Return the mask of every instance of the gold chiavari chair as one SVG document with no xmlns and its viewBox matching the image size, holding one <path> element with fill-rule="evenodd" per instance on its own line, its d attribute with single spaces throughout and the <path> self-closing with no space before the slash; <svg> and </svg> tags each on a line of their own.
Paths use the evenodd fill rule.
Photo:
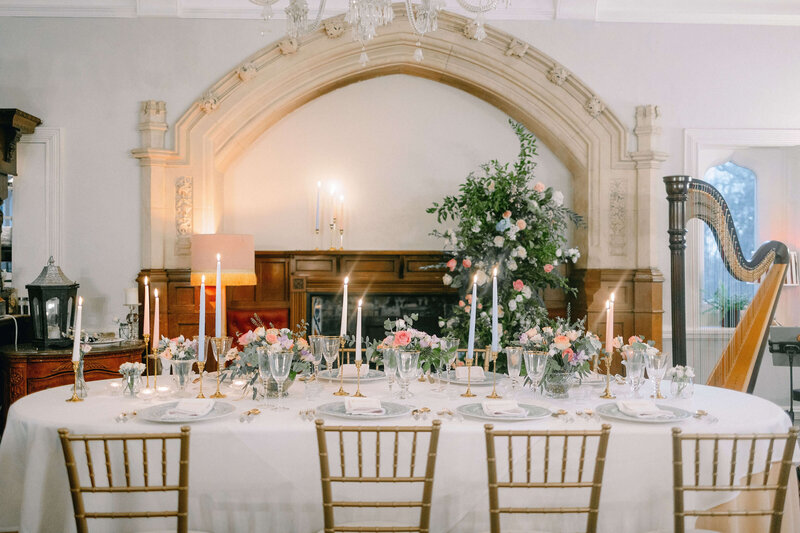
<svg viewBox="0 0 800 533">
<path fill-rule="evenodd" d="M 428 427 L 407 426 L 387 427 L 334 426 L 324 427 L 324 420 L 316 420 L 316 426 L 320 463 L 325 533 L 344 532 L 406 532 L 429 533 L 432 492 L 439 433 L 442 421 L 436 420 Z M 353 501 L 333 500 L 333 484 L 346 484 L 357 483 L 391 484 L 418 483 L 423 484 L 421 500 L 412 501 Z M 397 526 L 375 525 L 371 526 L 335 525 L 334 512 L 336 508 L 420 508 L 418 525 Z M 345 433 L 357 434 L 357 471 L 348 473 L 346 466 Z M 430 434 L 423 477 L 416 474 L 417 462 L 418 435 Z M 390 471 L 381 475 L 381 434 L 394 434 L 392 447 L 385 451 L 384 458 L 388 454 L 392 464 Z M 407 476 L 400 466 L 404 466 L 404 459 L 400 460 L 400 438 L 402 434 L 411 434 L 410 462 Z M 339 476 L 332 472 L 330 461 L 331 455 L 329 451 L 327 434 L 337 434 L 339 464 Z M 369 444 L 375 444 L 375 475 L 364 475 L 372 473 L 372 469 L 365 465 L 364 449 Z M 363 435 L 374 435 L 376 439 L 364 439 Z"/>
<path fill-rule="evenodd" d="M 472 365 L 477 365 L 478 358 L 482 358 L 483 363 L 482 365 L 485 371 L 489 370 L 490 357 L 487 357 L 491 351 L 491 346 L 487 346 L 484 348 L 477 348 L 473 349 L 475 360 Z M 456 350 L 457 356 L 457 360 L 465 360 L 468 352 L 468 348 L 459 348 Z"/>
<path fill-rule="evenodd" d="M 600 496 L 607 449 L 611 426 L 603 423 L 601 431 L 495 431 L 492 424 L 485 424 L 485 430 L 489 488 L 490 520 L 490 533 L 501 533 L 500 520 L 502 514 L 588 514 L 586 533 L 594 533 L 597 529 Z M 588 505 L 579 507 L 501 507 L 499 500 L 499 489 L 590 489 Z M 508 481 L 499 481 L 496 448 L 496 440 L 507 439 L 508 461 Z M 525 441 L 525 474 L 515 481 L 513 443 L 515 437 Z M 591 463 L 591 457 L 587 457 L 587 446 L 591 439 L 597 439 L 597 444 L 592 478 L 585 480 L 587 462 Z M 569 472 L 570 461 L 569 444 L 576 441 L 580 443 L 579 456 L 574 458 L 573 470 L 577 467 L 577 473 Z M 541 462 L 534 460 L 533 446 L 537 440 L 544 441 Z M 551 453 L 560 454 L 560 471 L 551 472 L 550 465 Z M 541 481 L 537 481 L 532 468 L 538 464 L 542 464 L 543 470 Z M 570 477 L 575 477 L 575 481 L 569 481 Z"/>
<path fill-rule="evenodd" d="M 78 533 L 88 533 L 87 519 L 119 519 L 173 517 L 177 518 L 177 533 L 188 533 L 189 447 L 190 428 L 184 425 L 179 433 L 86 435 L 71 434 L 67 428 L 58 429 L 62 446 L 70 487 Z M 128 512 L 87 512 L 83 494 L 108 494 L 147 493 L 151 492 L 177 492 L 177 510 Z M 176 440 L 180 441 L 178 473 L 178 484 L 168 484 L 168 457 L 167 442 Z M 110 445 L 115 442 L 120 442 L 124 469 L 124 479 L 120 479 L 120 472 Z M 134 463 L 129 443 L 141 442 L 141 469 Z M 102 462 L 95 465 L 91 443 L 102 442 Z M 83 470 L 83 461 L 79 469 L 76 454 L 82 455 L 89 478 L 89 485 L 82 482 L 79 470 Z M 161 442 L 160 451 L 155 457 L 148 457 L 148 442 L 153 443 Z M 158 470 L 151 474 L 152 466 Z"/>
<path fill-rule="evenodd" d="M 792 466 L 792 459 L 797 442 L 798 428 L 794 427 L 786 434 L 683 434 L 679 428 L 673 428 L 674 526 L 675 533 L 685 533 L 685 517 L 770 517 L 769 533 L 780 533 L 788 482 Z M 760 493 L 772 495 L 772 504 L 770 508 L 739 510 L 685 510 L 685 492 L 740 492 L 744 494 Z M 701 470 L 701 454 L 701 444 L 705 442 L 714 443 L 708 446 L 712 462 L 711 480 Z M 684 476 L 684 443 L 693 444 L 693 473 L 687 481 Z M 776 442 L 783 445 L 777 481 L 770 482 L 770 470 L 772 466 Z M 720 472 L 720 443 L 731 443 L 731 459 L 726 472 Z M 746 447 L 749 442 L 746 454 L 748 458 L 746 473 L 737 469 L 737 457 L 740 451 L 740 444 Z M 757 448 L 759 444 L 767 447 L 763 461 L 756 461 Z M 762 471 L 753 474 L 756 467 Z"/>
</svg>

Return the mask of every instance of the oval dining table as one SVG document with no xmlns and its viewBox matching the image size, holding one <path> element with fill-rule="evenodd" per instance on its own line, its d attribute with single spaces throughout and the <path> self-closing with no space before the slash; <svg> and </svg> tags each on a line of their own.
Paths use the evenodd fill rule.
<svg viewBox="0 0 800 533">
<path fill-rule="evenodd" d="M 323 528 L 319 458 L 314 423 L 299 413 L 342 398 L 331 395 L 340 385 L 323 381 L 314 390 L 301 381 L 290 386 L 283 410 L 275 410 L 223 384 L 227 397 L 221 401 L 234 405 L 234 412 L 223 418 L 191 423 L 189 514 L 189 528 L 217 533 L 314 532 Z M 549 400 L 527 388 L 511 390 L 504 380 L 499 391 L 506 396 L 513 394 L 519 402 L 568 412 L 562 416 L 495 424 L 496 429 L 553 430 L 599 429 L 604 422 L 612 424 L 600 502 L 599 531 L 611 533 L 673 530 L 672 427 L 681 427 L 685 433 L 786 433 L 792 423 L 779 406 L 761 398 L 724 389 L 697 385 L 691 399 L 666 399 L 658 402 L 694 413 L 701 409 L 710 415 L 657 424 L 602 419 L 595 411 L 609 400 L 599 399 L 600 388 L 575 387 L 567 400 Z M 12 404 L 0 447 L 0 530 L 25 532 L 76 531 L 69 486 L 57 429 L 64 427 L 75 433 L 104 434 L 114 433 L 177 432 L 182 423 L 154 423 L 133 415 L 128 422 L 118 422 L 120 413 L 137 411 L 175 398 L 144 400 L 111 394 L 109 381 L 90 382 L 89 396 L 82 402 L 65 402 L 72 390 L 67 386 L 34 393 Z M 418 419 L 408 416 L 362 422 L 323 416 L 326 425 L 430 425 L 433 419 L 442 418 L 431 507 L 431 531 L 469 533 L 490 530 L 484 425 L 487 421 L 437 414 L 442 410 L 484 400 L 492 387 L 473 387 L 476 398 L 461 398 L 465 386 L 453 383 L 441 393 L 429 382 L 411 382 L 412 399 L 390 399 L 386 379 L 360 385 L 364 395 L 417 408 L 428 407 L 431 412 Z M 514 519 L 527 530 L 580 531 L 585 528 L 585 516 L 531 515 Z M 146 521 L 112 520 L 90 521 L 90 531 L 129 531 L 174 527 L 174 521 L 155 519 Z M 782 531 L 800 532 L 800 505 L 794 472 L 792 473 Z M 573 495 L 555 495 L 550 491 L 527 504 L 576 505 Z M 718 500 L 704 500 L 705 507 L 719 505 L 740 496 L 734 493 Z M 613 385 L 612 390 L 621 399 L 631 394 L 626 385 Z M 214 377 L 206 375 L 204 392 L 214 391 Z M 257 407 L 261 413 L 242 420 L 241 413 Z M 356 384 L 345 383 L 345 391 L 355 392 Z M 191 396 L 196 395 L 197 383 L 191 384 Z M 590 408 L 592 416 L 576 413 Z M 669 382 L 664 382 L 661 389 L 669 392 Z M 146 498 L 165 498 L 155 493 Z"/>
</svg>

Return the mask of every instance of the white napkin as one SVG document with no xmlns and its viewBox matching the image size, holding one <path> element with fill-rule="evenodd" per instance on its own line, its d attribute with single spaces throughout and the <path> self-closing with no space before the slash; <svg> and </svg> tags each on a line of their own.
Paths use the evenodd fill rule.
<svg viewBox="0 0 800 533">
<path fill-rule="evenodd" d="M 485 377 L 484 372 L 482 367 L 477 366 L 469 367 L 464 366 L 456 367 L 456 372 L 455 376 L 457 381 L 466 381 L 469 379 L 473 382 L 478 382 L 485 381 Z"/>
<path fill-rule="evenodd" d="M 647 400 L 625 400 L 617 402 L 617 406 L 620 412 L 630 416 L 642 419 L 670 419 L 676 416 L 670 411 L 658 408 L 654 402 Z"/>
<path fill-rule="evenodd" d="M 168 420 L 190 418 L 200 418 L 206 415 L 213 409 L 215 401 L 208 399 L 185 399 L 179 401 L 176 406 L 168 410 L 162 415 L 161 420 Z"/>
<path fill-rule="evenodd" d="M 371 398 L 351 398 L 345 398 L 345 409 L 348 414 L 365 415 L 380 415 L 385 413 L 385 409 L 381 407 L 381 402 L 379 399 Z"/>
<path fill-rule="evenodd" d="M 341 368 L 342 377 L 347 378 L 356 378 L 358 374 L 357 369 L 355 364 L 343 364 Z"/>
<path fill-rule="evenodd" d="M 527 415 L 527 411 L 523 408 L 519 406 L 517 402 L 512 400 L 494 400 L 492 401 L 483 401 L 482 404 L 483 412 L 488 416 L 517 416 L 522 417 Z"/>
</svg>

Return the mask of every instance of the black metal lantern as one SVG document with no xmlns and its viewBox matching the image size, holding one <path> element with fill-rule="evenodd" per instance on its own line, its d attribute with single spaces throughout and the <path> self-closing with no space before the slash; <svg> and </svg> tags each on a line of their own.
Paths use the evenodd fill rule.
<svg viewBox="0 0 800 533">
<path fill-rule="evenodd" d="M 80 285 L 67 278 L 51 256 L 47 265 L 36 279 L 26 286 L 30 302 L 30 311 L 32 319 L 34 332 L 34 345 L 45 348 L 61 348 L 71 345 L 72 340 L 67 337 L 74 323 L 77 301 L 77 290 Z"/>
</svg>

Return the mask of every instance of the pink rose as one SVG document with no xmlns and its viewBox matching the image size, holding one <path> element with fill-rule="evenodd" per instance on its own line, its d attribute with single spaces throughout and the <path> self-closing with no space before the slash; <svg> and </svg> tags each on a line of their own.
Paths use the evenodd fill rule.
<svg viewBox="0 0 800 533">
<path fill-rule="evenodd" d="M 265 340 L 270 344 L 274 344 L 278 342 L 278 338 L 276 334 L 272 333 L 267 333 L 265 337 Z"/>
<path fill-rule="evenodd" d="M 394 346 L 407 346 L 411 340 L 411 334 L 407 331 L 400 331 L 395 334 L 394 339 Z"/>
<path fill-rule="evenodd" d="M 545 273 L 551 273 L 554 268 L 555 267 L 551 264 L 547 264 L 543 266 Z"/>
<path fill-rule="evenodd" d="M 459 306 L 461 307 L 465 307 L 466 304 L 465 303 L 463 300 L 460 300 L 458 303 Z"/>
<path fill-rule="evenodd" d="M 245 346 L 254 341 L 255 339 L 255 335 L 253 331 L 249 331 L 239 337 L 238 342 L 241 346 Z"/>
<path fill-rule="evenodd" d="M 471 294 L 467 294 L 465 297 L 466 301 L 469 303 L 473 302 L 472 301 L 472 296 Z"/>
<path fill-rule="evenodd" d="M 162 357 L 166 359 L 171 360 L 172 358 L 172 354 L 169 348 L 167 348 L 159 354 Z"/>
<path fill-rule="evenodd" d="M 513 288 L 517 291 L 522 291 L 524 287 L 524 283 L 521 279 L 517 279 L 517 280 L 513 282 Z"/>
<path fill-rule="evenodd" d="M 451 272 L 455 270 L 457 264 L 455 258 L 451 258 L 447 263 L 447 266 Z"/>
<path fill-rule="evenodd" d="M 508 219 L 510 218 L 512 214 L 511 211 L 508 210 L 504 212 L 502 216 L 503 216 L 504 219 Z"/>
<path fill-rule="evenodd" d="M 471 311 L 471 306 L 469 305 L 467 305 L 464 309 L 466 313 L 470 313 Z"/>
<path fill-rule="evenodd" d="M 478 309 L 482 309 L 483 307 L 481 303 L 479 302 L 477 307 Z"/>
<path fill-rule="evenodd" d="M 542 182 L 537 182 L 534 186 L 534 191 L 541 193 L 545 191 L 546 187 Z"/>
<path fill-rule="evenodd" d="M 466 268 L 470 268 L 472 265 L 471 261 L 469 258 L 465 258 L 462 262 L 463 267 Z"/>
<path fill-rule="evenodd" d="M 628 344 L 631 345 L 637 342 L 641 344 L 642 340 L 640 337 L 636 336 L 630 336 L 628 340 Z"/>
<path fill-rule="evenodd" d="M 520 219 L 518 220 L 517 220 L 516 224 L 519 230 L 525 230 L 527 226 L 526 220 Z"/>
<path fill-rule="evenodd" d="M 565 350 L 569 348 L 571 344 L 569 338 L 564 335 L 558 335 L 553 339 L 553 343 L 555 347 L 559 350 Z"/>
</svg>

